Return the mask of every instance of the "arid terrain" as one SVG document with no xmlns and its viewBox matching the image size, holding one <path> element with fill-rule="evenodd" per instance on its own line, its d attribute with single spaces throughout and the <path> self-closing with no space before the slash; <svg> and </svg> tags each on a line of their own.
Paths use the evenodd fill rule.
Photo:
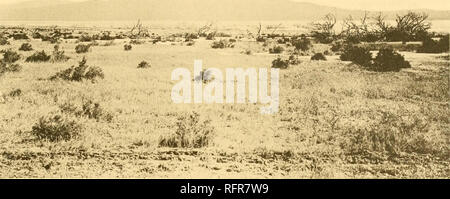
<svg viewBox="0 0 450 199">
<path fill-rule="evenodd" d="M 285 31 L 276 24 L 262 26 L 258 37 L 258 23 L 242 27 L 220 27 L 213 37 L 201 34 L 200 27 L 183 28 L 161 26 L 156 30 L 150 27 L 148 33 L 129 33 L 131 25 L 120 29 L 97 28 L 4 26 L 0 30 L 8 44 L 0 45 L 0 50 L 13 50 L 21 56 L 18 60 L 8 62 L 3 52 L 5 72 L 0 74 L 0 178 L 446 178 L 450 178 L 449 83 L 449 53 L 417 53 L 410 49 L 418 42 L 363 42 L 359 45 L 378 46 L 400 46 L 397 50 L 411 65 L 400 70 L 384 72 L 368 70 L 351 61 L 342 61 L 341 51 L 332 49 L 334 44 L 322 44 L 312 39 L 309 49 L 300 52 L 296 46 L 282 40 L 298 33 L 294 30 Z M 280 72 L 280 111 L 272 115 L 260 115 L 260 104 L 174 104 L 171 99 L 171 91 L 176 81 L 171 81 L 171 73 L 176 68 L 183 67 L 193 71 L 194 60 L 201 59 L 205 69 L 212 67 L 221 69 L 238 67 L 272 68 L 277 58 L 291 60 Z M 181 147 L 176 141 L 179 132 L 203 136 L 200 142 Z M 74 70 L 69 76 L 66 68 L 79 66 L 84 57 L 90 71 L 76 79 Z M 47 60 L 30 61 L 27 57 L 44 50 L 49 56 Z M 84 38 L 107 31 L 113 38 Z M 317 53 L 325 54 L 326 60 L 310 60 Z M 32 50 L 18 50 L 25 43 L 31 44 Z M 85 52 L 76 50 L 80 44 L 88 46 Z M 20 70 L 13 70 L 14 63 L 20 65 Z M 374 58 L 379 51 L 371 49 Z M 28 38 L 19 38 L 23 32 Z"/>
</svg>

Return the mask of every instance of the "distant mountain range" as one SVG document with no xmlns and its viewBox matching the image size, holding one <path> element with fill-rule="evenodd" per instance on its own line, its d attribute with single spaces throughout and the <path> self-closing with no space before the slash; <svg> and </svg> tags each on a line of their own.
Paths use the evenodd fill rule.
<svg viewBox="0 0 450 199">
<path fill-rule="evenodd" d="M 119 20 L 176 20 L 180 21 L 199 20 L 205 21 L 220 20 L 240 21 L 275 20 L 308 20 L 317 19 L 329 13 L 334 13 L 337 17 L 341 19 L 350 15 L 357 17 L 361 17 L 365 12 L 361 10 L 352 10 L 318 5 L 310 3 L 298 2 L 287 0 L 91 0 L 83 2 L 74 2 L 66 0 L 34 0 L 36 1 L 25 2 L 8 5 L 0 5 L 0 20 L 16 20 L 25 21 L 29 20 L 46 21 L 95 21 L 106 20 L 110 21 Z M 429 14 L 431 20 L 436 19 L 450 20 L 450 10 L 445 11 L 429 10 L 413 10 L 420 12 L 425 12 Z M 392 18 L 395 14 L 407 12 L 406 10 L 395 12 L 391 11 L 383 13 Z"/>
</svg>

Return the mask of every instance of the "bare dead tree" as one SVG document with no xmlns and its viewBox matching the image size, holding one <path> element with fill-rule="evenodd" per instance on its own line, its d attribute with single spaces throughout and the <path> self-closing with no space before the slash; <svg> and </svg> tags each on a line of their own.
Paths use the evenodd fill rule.
<svg viewBox="0 0 450 199">
<path fill-rule="evenodd" d="M 133 38 L 140 38 L 144 37 L 149 36 L 149 32 L 148 29 L 143 26 L 139 18 L 138 21 L 133 27 L 130 31 L 130 37 Z"/>
</svg>

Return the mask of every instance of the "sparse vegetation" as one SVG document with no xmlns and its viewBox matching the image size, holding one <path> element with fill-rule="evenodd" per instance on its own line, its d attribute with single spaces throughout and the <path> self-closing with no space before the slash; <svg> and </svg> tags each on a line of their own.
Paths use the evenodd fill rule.
<svg viewBox="0 0 450 199">
<path fill-rule="evenodd" d="M 324 54 L 322 53 L 318 53 L 314 54 L 311 58 L 311 60 L 316 61 L 325 61 L 327 60 Z"/>
<path fill-rule="evenodd" d="M 21 51 L 32 51 L 33 49 L 31 44 L 27 43 L 23 43 L 19 49 Z"/>
<path fill-rule="evenodd" d="M 125 44 L 124 46 L 124 50 L 127 51 L 133 50 L 132 49 L 132 45 L 130 44 Z"/>
<path fill-rule="evenodd" d="M 285 69 L 287 69 L 289 66 L 290 60 L 285 60 L 280 57 L 278 57 L 278 58 L 272 61 L 272 68 Z"/>
<path fill-rule="evenodd" d="M 142 69 L 146 68 L 150 68 L 151 66 L 148 62 L 144 61 L 143 61 L 139 63 L 137 67 L 138 68 L 142 68 Z"/>
<path fill-rule="evenodd" d="M 89 44 L 78 44 L 75 48 L 76 53 L 80 54 L 89 52 L 89 51 L 91 47 L 91 45 Z"/>
<path fill-rule="evenodd" d="M 371 52 L 367 49 L 361 47 L 348 45 L 350 46 L 346 47 L 339 58 L 343 61 L 351 61 L 356 64 L 363 66 L 370 66 L 372 63 L 372 56 Z"/>
<path fill-rule="evenodd" d="M 46 62 L 50 60 L 51 58 L 51 56 L 46 54 L 44 50 L 40 51 L 38 51 L 33 54 L 30 56 L 26 58 L 26 62 Z"/>
<path fill-rule="evenodd" d="M 397 72 L 404 68 L 410 68 L 411 66 L 409 62 L 405 60 L 403 56 L 394 51 L 393 49 L 389 48 L 384 48 L 386 49 L 381 49 L 374 60 L 373 66 L 370 68 L 373 70 L 381 72 L 387 72 L 392 71 Z"/>
<path fill-rule="evenodd" d="M 176 130 L 173 134 L 160 138 L 159 145 L 161 147 L 186 148 L 200 148 L 208 146 L 212 141 L 214 129 L 211 125 L 209 120 L 201 120 L 200 115 L 194 111 L 192 114 L 188 114 L 180 116 L 176 124 Z"/>
<path fill-rule="evenodd" d="M 220 48 L 218 49 L 229 48 L 234 48 L 234 46 L 233 42 L 230 42 L 224 39 L 222 39 L 218 41 L 214 41 L 211 46 L 211 47 L 215 49 Z"/>
<path fill-rule="evenodd" d="M 284 50 L 285 49 L 281 46 L 274 46 L 274 47 L 269 49 L 269 53 L 274 54 L 279 54 L 283 52 Z"/>
<path fill-rule="evenodd" d="M 104 74 L 101 68 L 95 66 L 91 66 L 87 65 L 87 61 L 85 57 L 83 57 L 82 61 L 80 61 L 78 66 L 73 66 L 67 69 L 57 73 L 56 75 L 49 78 L 53 80 L 57 79 L 61 79 L 69 81 L 78 81 L 89 80 L 92 82 L 96 82 L 98 78 L 99 79 L 103 79 L 104 78 Z"/>
<path fill-rule="evenodd" d="M 78 138 L 81 135 L 82 125 L 78 124 L 76 121 L 72 120 L 65 116 L 57 114 L 53 114 L 55 115 L 50 115 L 46 117 L 41 117 L 39 120 L 32 128 L 31 134 L 36 137 L 37 140 L 55 142 L 63 141 L 67 141 Z"/>
<path fill-rule="evenodd" d="M 54 48 L 54 52 L 53 50 L 51 61 L 54 62 L 64 62 L 70 59 L 71 58 L 65 55 L 65 51 L 60 50 L 60 49 L 59 45 L 55 45 Z"/>
</svg>

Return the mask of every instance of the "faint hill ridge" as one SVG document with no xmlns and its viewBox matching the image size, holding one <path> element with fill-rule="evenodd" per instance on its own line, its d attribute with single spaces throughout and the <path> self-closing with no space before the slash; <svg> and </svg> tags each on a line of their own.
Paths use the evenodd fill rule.
<svg viewBox="0 0 450 199">
<path fill-rule="evenodd" d="M 173 0 L 111 0 L 107 1 L 103 0 L 91 0 L 83 2 L 74 2 L 67 0 L 38 0 L 34 2 L 25 2 L 17 4 L 7 5 L 0 6 L 0 20 L 50 20 L 73 21 L 122 20 L 134 20 L 138 19 L 147 20 L 201 20 L 205 21 L 216 20 L 235 20 L 239 21 L 252 20 L 308 20 L 317 19 L 328 13 L 335 13 L 339 18 L 343 18 L 349 15 L 356 17 L 362 16 L 365 12 L 361 10 L 351 10 L 313 4 L 314 3 L 297 2 L 286 0 Z M 450 11 L 420 10 L 430 14 L 430 19 L 450 19 Z M 389 16 L 395 16 L 396 13 L 406 11 L 401 11 L 395 12 L 385 12 Z"/>
</svg>

